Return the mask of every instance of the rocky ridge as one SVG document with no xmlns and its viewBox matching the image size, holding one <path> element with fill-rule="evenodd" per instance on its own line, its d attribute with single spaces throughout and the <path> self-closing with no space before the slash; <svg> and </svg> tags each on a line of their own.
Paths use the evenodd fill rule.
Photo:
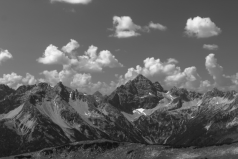
<svg viewBox="0 0 238 159">
<path fill-rule="evenodd" d="M 0 85 L 0 157 L 35 151 L 45 148 L 63 145 L 79 141 L 102 139 L 106 139 L 121 142 L 127 142 L 147 144 L 161 144 L 173 146 L 208 146 L 217 144 L 232 143 L 238 141 L 238 117 L 237 92 L 233 91 L 225 92 L 219 90 L 215 88 L 203 94 L 174 87 L 166 92 L 158 82 L 153 83 L 142 75 L 138 75 L 136 78 L 119 87 L 108 96 L 103 96 L 100 92 L 96 92 L 92 95 L 81 93 L 80 90 L 73 90 L 60 83 L 53 87 L 46 83 L 40 83 L 36 85 L 28 86 L 21 86 L 16 91 L 4 85 Z"/>
</svg>

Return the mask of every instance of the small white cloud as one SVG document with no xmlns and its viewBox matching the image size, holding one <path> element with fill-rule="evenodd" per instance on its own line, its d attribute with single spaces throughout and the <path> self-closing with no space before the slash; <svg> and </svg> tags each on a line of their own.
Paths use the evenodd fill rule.
<svg viewBox="0 0 238 159">
<path fill-rule="evenodd" d="M 77 88 L 81 87 L 84 87 L 88 85 L 91 80 L 92 76 L 89 74 L 75 74 L 71 83 L 70 82 L 71 87 L 79 87 Z"/>
<path fill-rule="evenodd" d="M 166 85 L 173 86 L 177 86 L 191 89 L 195 89 L 199 87 L 201 83 L 201 78 L 197 72 L 197 71 L 196 67 L 192 66 L 192 67 L 185 68 L 185 70 L 183 72 L 179 71 L 172 75 L 166 77 L 165 80 Z"/>
<path fill-rule="evenodd" d="M 213 86 L 210 81 L 206 80 L 205 81 L 201 81 L 201 83 L 199 89 L 199 90 L 203 92 L 211 89 Z"/>
<path fill-rule="evenodd" d="M 60 81 L 59 74 L 57 70 L 49 71 L 46 70 L 41 73 L 41 75 L 42 73 L 45 77 L 44 81 L 48 82 L 52 85 L 55 85 L 56 84 Z"/>
<path fill-rule="evenodd" d="M 216 50 L 220 47 L 218 45 L 212 44 L 204 44 L 203 47 L 204 49 L 211 50 Z"/>
<path fill-rule="evenodd" d="M 69 59 L 62 51 L 58 50 L 59 49 L 55 46 L 51 44 L 51 45 L 48 46 L 45 51 L 43 55 L 44 56 L 36 60 L 40 63 L 47 64 L 65 64 L 69 63 L 70 60 Z"/>
<path fill-rule="evenodd" d="M 61 2 L 73 4 L 87 4 L 93 1 L 91 0 L 50 0 L 52 3 L 57 2 Z"/>
<path fill-rule="evenodd" d="M 157 29 L 163 31 L 167 30 L 167 27 L 161 24 L 157 23 L 150 22 L 148 26 L 148 28 L 155 29 Z"/>
<path fill-rule="evenodd" d="M 79 43 L 76 41 L 72 39 L 71 39 L 69 43 L 65 46 L 62 47 L 62 51 L 67 52 L 65 53 L 70 53 L 76 49 L 80 47 Z"/>
<path fill-rule="evenodd" d="M 141 26 L 134 24 L 131 18 L 132 17 L 127 16 L 117 17 L 119 16 L 114 16 L 113 19 L 113 23 L 115 32 L 113 36 L 119 38 L 126 38 L 135 36 L 139 36 L 140 35 L 137 31 L 141 29 Z"/>
<path fill-rule="evenodd" d="M 71 87 L 76 88 L 80 91 L 83 92 L 85 92 L 91 94 L 97 91 L 99 91 L 104 94 L 108 94 L 115 90 L 116 86 L 116 83 L 114 82 L 109 83 L 111 84 L 105 84 L 107 83 L 98 81 L 97 83 L 93 83 L 92 80 L 92 76 L 89 74 L 75 74 L 71 83 L 70 84 Z"/>
<path fill-rule="evenodd" d="M 104 67 L 108 67 L 113 68 L 118 67 L 122 67 L 124 66 L 120 63 L 118 61 L 115 57 L 115 56 L 111 54 L 111 52 L 107 50 L 104 50 L 100 52 L 96 60 L 95 61 L 95 62 Z"/>
<path fill-rule="evenodd" d="M 210 54 L 206 57 L 206 61 L 205 64 L 206 68 L 211 76 L 212 76 L 215 82 L 215 85 L 218 86 L 224 86 L 231 85 L 232 83 L 231 78 L 225 75 L 224 75 L 223 71 L 223 67 L 218 64 L 214 54 Z"/>
<path fill-rule="evenodd" d="M 140 31 L 141 32 L 149 32 L 151 28 L 152 29 L 155 29 L 163 31 L 167 29 L 166 27 L 158 23 L 156 23 L 150 22 L 148 26 L 145 26 L 143 27 L 134 23 L 132 20 L 132 18 L 128 16 L 124 16 L 120 17 L 118 16 L 114 16 L 113 19 L 113 29 L 112 29 L 115 33 L 112 35 L 111 36 L 119 38 L 126 38 L 133 37 L 141 35 Z"/>
<path fill-rule="evenodd" d="M 190 18 L 188 19 L 187 22 L 185 29 L 185 33 L 189 36 L 194 37 L 192 36 L 199 38 L 206 38 L 219 35 L 221 33 L 221 29 L 219 27 L 218 28 L 214 22 L 212 22 L 210 18 L 202 18 L 198 16 L 192 19 L 193 18 Z"/>
<path fill-rule="evenodd" d="M 33 85 L 37 83 L 37 81 L 34 76 L 29 73 L 26 73 L 26 77 L 22 79 L 22 82 L 27 85 Z"/>
<path fill-rule="evenodd" d="M 13 57 L 11 53 L 10 54 L 8 50 L 1 50 L 0 55 L 0 64 L 5 61 L 12 58 Z"/>
<path fill-rule="evenodd" d="M 0 83 L 3 84 L 8 85 L 8 86 L 13 88 L 16 87 L 20 82 L 21 84 L 22 76 L 15 74 L 17 73 L 12 72 L 11 74 L 3 74 L 3 78 L 0 78 Z"/>
</svg>

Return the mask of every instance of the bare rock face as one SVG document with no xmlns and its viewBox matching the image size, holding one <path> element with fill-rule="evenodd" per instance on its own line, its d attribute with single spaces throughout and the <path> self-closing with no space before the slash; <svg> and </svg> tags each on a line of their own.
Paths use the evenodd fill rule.
<svg viewBox="0 0 238 159">
<path fill-rule="evenodd" d="M 108 98 L 108 102 L 120 110 L 123 111 L 127 113 L 131 113 L 136 109 L 140 108 L 149 109 L 154 108 L 162 98 L 160 98 L 162 97 L 157 95 L 157 91 L 158 91 L 164 88 L 159 88 L 160 84 L 156 83 L 156 85 L 155 86 L 152 82 L 142 75 L 138 75 L 134 80 L 128 82 L 124 85 L 122 85 L 115 90 Z"/>
<path fill-rule="evenodd" d="M 15 92 L 15 90 L 11 88 L 6 85 L 2 84 L 0 84 L 0 100 L 4 99 L 6 96 L 10 95 L 10 94 Z"/>
<path fill-rule="evenodd" d="M 106 139 L 121 142 L 128 142 L 150 144 L 163 144 L 173 146 L 208 146 L 212 145 L 237 142 L 238 138 L 238 97 L 235 91 L 224 92 L 217 89 L 214 89 L 203 94 L 181 88 L 174 87 L 166 92 L 158 82 L 153 83 L 142 75 L 138 75 L 135 79 L 119 87 L 111 94 L 106 97 L 99 92 L 89 95 L 65 86 L 61 82 L 53 87 L 46 83 L 40 83 L 36 85 L 28 86 L 21 86 L 16 91 L 4 85 L 0 85 L 0 157 L 35 151 L 45 148 L 58 146 L 75 142 L 89 140 Z"/>
<path fill-rule="evenodd" d="M 102 92 L 96 91 L 93 95 L 93 96 L 98 104 L 102 102 L 103 101 L 104 97 L 101 93 Z"/>
</svg>

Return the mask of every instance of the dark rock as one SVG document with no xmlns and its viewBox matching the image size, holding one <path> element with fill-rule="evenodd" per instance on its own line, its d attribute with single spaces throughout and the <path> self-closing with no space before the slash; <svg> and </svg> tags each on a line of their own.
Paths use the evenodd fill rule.
<svg viewBox="0 0 238 159">
<path fill-rule="evenodd" d="M 148 109 L 154 108 L 162 98 L 162 97 L 157 95 L 157 91 L 159 87 L 160 84 L 156 83 L 156 86 L 149 80 L 145 77 L 142 75 L 138 75 L 136 78 L 131 81 L 128 82 L 124 85 L 122 85 L 115 90 L 112 94 L 108 96 L 108 102 L 119 109 L 120 110 L 125 112 L 130 113 L 135 109 L 141 108 Z"/>
<path fill-rule="evenodd" d="M 2 84 L 0 84 L 0 100 L 4 99 L 6 96 L 10 95 L 10 94 L 15 92 L 15 90 L 11 88 L 6 85 Z"/>
</svg>

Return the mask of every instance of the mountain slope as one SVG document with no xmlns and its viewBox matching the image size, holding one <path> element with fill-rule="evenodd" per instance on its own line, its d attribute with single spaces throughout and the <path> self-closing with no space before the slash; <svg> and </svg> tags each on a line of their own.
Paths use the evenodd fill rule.
<svg viewBox="0 0 238 159">
<path fill-rule="evenodd" d="M 108 102 L 120 110 L 124 112 L 132 114 L 134 109 L 137 109 L 142 108 L 147 109 L 154 108 L 162 98 L 162 97 L 157 95 L 157 91 L 161 91 L 159 86 L 157 85 L 159 84 L 155 85 L 153 83 L 142 75 L 138 75 L 136 78 L 131 81 L 127 82 L 126 84 L 119 87 L 110 95 L 107 97 Z"/>
<path fill-rule="evenodd" d="M 142 75 L 138 75 L 136 78 L 119 87 L 111 94 L 107 96 L 102 96 L 100 92 L 90 95 L 80 92 L 80 90 L 73 90 L 60 83 L 53 87 L 46 83 L 40 83 L 36 85 L 28 86 L 21 86 L 17 90 L 13 90 L 1 84 L 0 89 L 7 93 L 1 95 L 0 104 L 0 157 L 35 151 L 45 148 L 68 144 L 74 142 L 88 140 L 107 139 L 120 142 L 128 142 L 148 144 L 161 144 L 175 146 L 208 146 L 217 144 L 232 143 L 238 141 L 238 97 L 236 91 L 223 92 L 215 88 L 203 94 L 174 87 L 166 92 L 158 82 L 153 83 Z"/>
</svg>

